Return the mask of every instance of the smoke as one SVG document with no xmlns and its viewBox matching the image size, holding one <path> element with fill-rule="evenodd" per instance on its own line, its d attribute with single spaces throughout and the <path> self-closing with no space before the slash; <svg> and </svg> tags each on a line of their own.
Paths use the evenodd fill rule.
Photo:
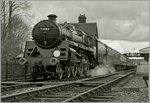
<svg viewBox="0 0 150 103">
<path fill-rule="evenodd" d="M 110 74 L 116 72 L 115 68 L 113 67 L 115 66 L 110 65 L 106 65 L 102 64 L 95 67 L 95 68 L 90 70 L 88 73 L 88 75 L 94 76 L 103 75 Z"/>
</svg>

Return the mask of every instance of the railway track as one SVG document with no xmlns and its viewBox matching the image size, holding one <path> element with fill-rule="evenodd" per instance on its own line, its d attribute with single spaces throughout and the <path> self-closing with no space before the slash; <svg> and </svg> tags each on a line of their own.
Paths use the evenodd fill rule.
<svg viewBox="0 0 150 103">
<path fill-rule="evenodd" d="M 36 82 L 27 81 L 25 82 L 20 81 L 22 82 L 16 81 L 18 82 L 14 81 L 2 82 L 1 84 L 2 88 L 1 86 L 2 97 L 4 95 L 11 94 L 16 92 L 20 92 L 25 90 L 26 88 L 27 90 L 30 89 L 37 88 L 42 86 L 49 85 L 49 86 L 52 85 L 65 84 L 63 83 L 71 82 L 79 80 L 86 79 L 90 78 L 90 76 L 86 76 L 88 77 L 80 77 L 70 78 L 66 78 L 59 80 L 60 79 L 52 80 L 43 80 L 45 81 L 40 80 Z M 108 76 L 115 75 L 116 73 L 112 74 L 110 74 L 103 76 L 100 77 L 103 78 L 104 78 Z"/>
<path fill-rule="evenodd" d="M 123 78 L 124 78 L 129 75 L 133 73 L 134 73 L 134 71 L 130 72 L 129 71 L 127 72 L 117 73 L 114 75 L 109 75 L 104 77 L 100 76 L 82 79 L 82 80 L 75 81 L 62 83 L 62 84 L 57 82 L 57 85 L 52 85 L 42 86 L 37 89 L 30 90 L 28 91 L 18 92 L 20 93 L 14 93 L 9 95 L 5 95 L 1 96 L 1 100 L 4 102 L 17 102 L 17 101 L 21 102 L 21 101 L 25 102 L 29 101 L 30 102 L 44 101 L 44 102 L 48 101 L 49 102 L 62 102 L 79 101 L 83 101 L 87 99 L 85 98 L 92 97 L 90 96 L 98 91 L 103 92 L 101 91 L 105 91 L 111 88 L 112 85 L 116 83 Z"/>
<path fill-rule="evenodd" d="M 33 79 L 20 80 L 15 80 L 15 82 L 38 82 L 42 81 L 55 82 L 68 81 L 76 80 L 90 77 L 91 76 L 84 76 L 80 77 L 72 77 L 68 78 L 56 79 L 51 78 L 45 79 L 41 78 L 35 81 L 31 80 Z M 8 82 L 10 81 L 6 81 L 4 82 Z"/>
<path fill-rule="evenodd" d="M 16 91 L 12 91 L 18 89 L 27 88 L 32 87 L 30 88 L 37 87 L 38 87 L 46 85 L 50 85 L 63 84 L 63 82 L 68 82 L 75 81 L 88 78 L 92 77 L 90 76 L 85 76 L 87 77 L 83 76 L 85 77 L 76 77 L 59 79 L 55 79 L 49 80 L 51 79 L 45 80 L 41 79 L 37 81 L 27 80 L 29 81 L 9 81 L 1 82 L 1 89 L 2 95 L 5 94 L 10 94 L 6 92 L 8 91 L 9 93 L 10 91 L 14 92 Z M 111 74 L 109 75 L 113 75 L 115 74 Z M 105 76 L 110 76 L 108 75 L 107 75 Z M 7 93 L 4 93 L 5 92 Z"/>
<path fill-rule="evenodd" d="M 21 88 L 31 87 L 33 85 L 29 83 L 21 83 L 11 82 L 13 83 L 9 82 L 11 83 L 2 82 L 1 85 L 2 86 L 1 89 L 2 94 L 4 92 L 13 90 Z"/>
</svg>

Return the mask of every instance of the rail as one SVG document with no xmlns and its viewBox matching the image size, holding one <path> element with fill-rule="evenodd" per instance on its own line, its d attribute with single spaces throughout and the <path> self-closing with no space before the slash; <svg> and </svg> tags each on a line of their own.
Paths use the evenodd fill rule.
<svg viewBox="0 0 150 103">
<path fill-rule="evenodd" d="M 57 85 L 56 85 L 49 87 L 49 86 L 42 88 L 44 87 L 39 87 L 38 90 L 35 90 L 27 91 L 19 93 L 15 93 L 11 95 L 6 95 L 1 97 L 1 101 L 5 102 L 6 100 L 6 102 L 15 101 L 20 101 L 24 99 L 36 97 L 38 95 L 45 94 L 43 93 L 50 92 L 64 88 L 66 88 L 75 84 L 77 84 L 77 83 L 86 81 L 95 79 L 102 78 L 102 76 L 99 77 L 98 75 L 97 77 L 93 77 L 86 79 L 76 81 L 68 83 Z M 87 91 L 84 91 L 84 92 L 72 97 L 65 100 L 62 102 L 67 102 L 77 100 L 75 99 L 80 99 L 87 94 L 89 94 L 94 91 L 98 89 L 106 88 L 110 88 L 112 85 L 113 84 L 122 79 L 123 78 L 124 78 L 132 73 L 134 73 L 134 71 L 132 72 L 130 72 L 126 75 L 120 77 L 109 82 L 102 84 L 101 83 L 97 86 Z M 106 77 L 108 77 L 107 75 Z"/>
</svg>

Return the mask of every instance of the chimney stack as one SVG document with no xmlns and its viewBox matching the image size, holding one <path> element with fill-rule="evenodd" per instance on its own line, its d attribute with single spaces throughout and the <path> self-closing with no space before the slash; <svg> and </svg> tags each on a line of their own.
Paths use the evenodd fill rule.
<svg viewBox="0 0 150 103">
<path fill-rule="evenodd" d="M 56 18 L 58 17 L 54 14 L 51 14 L 47 16 L 49 18 L 47 19 L 56 23 Z"/>
<path fill-rule="evenodd" d="M 79 23 L 86 23 L 86 18 L 85 14 L 81 15 L 81 13 L 79 17 L 78 16 Z"/>
</svg>

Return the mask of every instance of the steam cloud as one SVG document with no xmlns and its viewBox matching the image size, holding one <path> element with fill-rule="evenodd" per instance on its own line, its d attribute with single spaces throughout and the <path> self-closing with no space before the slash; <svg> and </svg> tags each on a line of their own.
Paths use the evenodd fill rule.
<svg viewBox="0 0 150 103">
<path fill-rule="evenodd" d="M 94 76 L 103 75 L 110 74 L 116 72 L 115 68 L 113 67 L 115 66 L 110 65 L 106 65 L 102 64 L 95 67 L 95 68 L 90 70 L 88 73 L 88 75 Z"/>
</svg>

